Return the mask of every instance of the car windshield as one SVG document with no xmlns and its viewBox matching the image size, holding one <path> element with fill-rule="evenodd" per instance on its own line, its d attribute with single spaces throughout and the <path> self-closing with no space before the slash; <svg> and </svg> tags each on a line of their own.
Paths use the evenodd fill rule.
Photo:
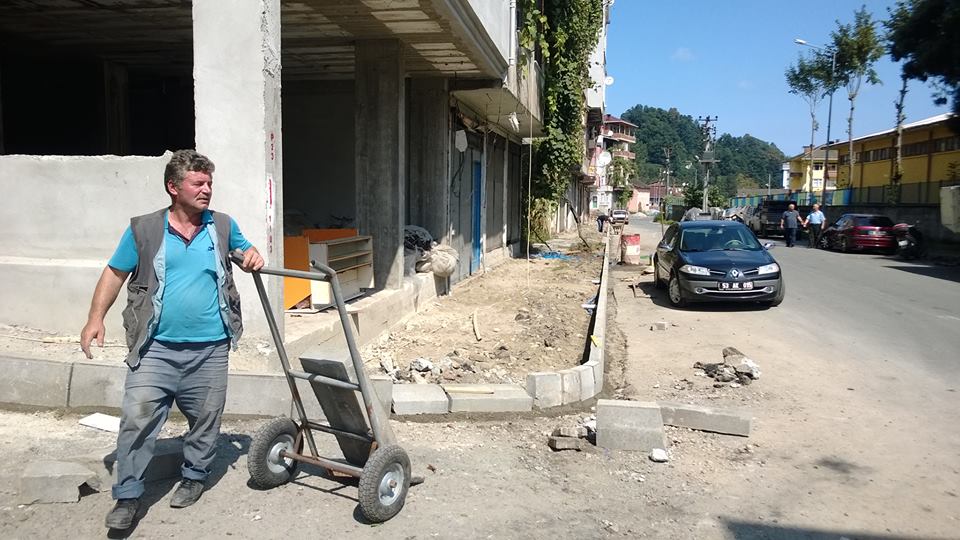
<svg viewBox="0 0 960 540">
<path fill-rule="evenodd" d="M 739 251 L 743 250 L 756 251 L 763 249 L 752 233 L 746 227 L 709 225 L 694 227 L 689 227 L 682 230 L 680 242 L 680 250 L 686 252 L 719 251 Z"/>
<path fill-rule="evenodd" d="M 886 227 L 891 227 L 894 225 L 891 219 L 885 216 L 860 216 L 855 218 L 855 222 L 856 226 Z"/>
</svg>

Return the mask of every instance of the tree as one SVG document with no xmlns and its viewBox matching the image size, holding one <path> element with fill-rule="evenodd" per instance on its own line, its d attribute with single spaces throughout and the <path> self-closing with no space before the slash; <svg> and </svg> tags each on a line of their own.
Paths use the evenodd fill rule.
<svg viewBox="0 0 960 540">
<path fill-rule="evenodd" d="M 937 88 L 934 98 L 935 103 L 942 105 L 951 100 L 954 115 L 950 120 L 953 131 L 960 133 L 960 47 L 957 36 L 957 30 L 960 26 L 960 0 L 900 0 L 890 12 L 890 17 L 884 24 L 886 28 L 890 55 L 896 61 L 903 61 L 903 73 L 909 78 L 924 81 L 932 80 Z"/>
<path fill-rule="evenodd" d="M 809 155 L 809 169 L 808 177 L 812 179 L 813 156 L 815 133 L 819 127 L 816 118 L 816 109 L 829 90 L 825 81 L 829 78 L 830 65 L 825 67 L 821 55 L 814 55 L 808 59 L 801 55 L 795 64 L 790 65 L 785 71 L 785 75 L 789 93 L 799 96 L 808 104 L 811 124 Z"/>
<path fill-rule="evenodd" d="M 701 208 L 703 201 L 703 185 L 701 181 L 696 181 L 687 185 L 683 190 L 683 198 L 684 206 L 688 208 Z M 707 189 L 708 201 L 708 207 L 725 207 L 727 199 L 721 194 L 720 186 L 712 181 Z"/>
<path fill-rule="evenodd" d="M 848 182 L 852 181 L 853 169 L 856 159 L 853 149 L 853 122 L 856 99 L 864 81 L 872 85 L 880 84 L 881 82 L 873 66 L 884 54 L 883 43 L 870 13 L 866 10 L 866 6 L 862 6 L 854 14 L 854 23 L 844 24 L 837 21 L 837 29 L 832 32 L 832 47 L 836 52 L 836 82 L 845 86 L 850 105 L 847 123 L 848 142 L 849 146 Z"/>
</svg>

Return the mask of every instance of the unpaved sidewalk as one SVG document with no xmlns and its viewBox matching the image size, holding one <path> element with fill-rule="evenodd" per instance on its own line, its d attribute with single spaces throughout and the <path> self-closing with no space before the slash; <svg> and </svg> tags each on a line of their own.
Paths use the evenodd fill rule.
<svg viewBox="0 0 960 540">
<path fill-rule="evenodd" d="M 547 258 L 535 252 L 531 259 L 511 259 L 457 286 L 451 295 L 439 298 L 382 339 L 365 347 L 361 354 L 372 371 L 383 365 L 396 367 L 399 382 L 523 383 L 528 372 L 553 371 L 574 367 L 581 362 L 591 315 L 582 305 L 594 299 L 598 286 L 592 281 L 599 278 L 603 259 L 599 233 L 590 232 L 588 238 L 592 245 L 588 251 L 572 232 L 549 242 L 562 258 Z M 410 363 L 418 359 L 421 365 L 431 365 L 438 369 L 410 370 Z"/>
</svg>

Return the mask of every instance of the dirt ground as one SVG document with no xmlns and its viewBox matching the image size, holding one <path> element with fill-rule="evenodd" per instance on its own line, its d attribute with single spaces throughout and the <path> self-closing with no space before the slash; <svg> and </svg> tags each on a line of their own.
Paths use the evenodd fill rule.
<svg viewBox="0 0 960 540">
<path fill-rule="evenodd" d="M 599 235 L 593 232 L 588 240 L 594 245 L 589 251 L 570 233 L 550 244 L 565 257 L 560 259 L 534 255 L 529 263 L 524 259 L 510 259 L 490 270 L 459 285 L 451 295 L 439 298 L 382 339 L 363 348 L 362 355 L 367 364 L 380 365 L 383 372 L 392 373 L 399 382 L 523 383 L 528 372 L 565 369 L 580 364 L 591 315 L 582 306 L 596 296 L 597 287 L 591 280 L 599 278 L 602 262 L 602 249 L 599 245 Z M 410 369 L 413 361 L 418 361 L 417 369 Z"/>
<path fill-rule="evenodd" d="M 411 489 L 403 512 L 385 525 L 367 525 L 357 512 L 356 485 L 302 472 L 293 482 L 267 492 L 248 486 L 246 451 L 261 419 L 227 420 L 208 491 L 196 506 L 176 511 L 167 505 L 176 480 L 150 483 L 139 523 L 129 535 L 138 538 L 298 538 L 308 536 L 405 539 L 487 539 L 594 538 L 883 540 L 960 538 L 960 433 L 949 427 L 957 412 L 954 388 L 914 370 L 893 371 L 881 352 L 861 342 L 846 343 L 843 329 L 819 328 L 817 349 L 791 347 L 813 329 L 795 314 L 805 306 L 794 299 L 775 310 L 720 308 L 673 310 L 637 266 L 613 269 L 607 347 L 607 397 L 681 401 L 748 410 L 755 416 L 751 437 L 745 438 L 667 427 L 669 463 L 652 463 L 645 453 L 607 451 L 588 445 L 585 451 L 552 452 L 545 444 L 555 427 L 577 425 L 592 414 L 590 402 L 559 415 L 454 416 L 424 421 L 391 420 L 398 439 L 425 483 Z M 18 506 L 15 501 L 16 479 L 25 462 L 45 457 L 62 459 L 112 447 L 114 435 L 77 426 L 77 414 L 0 412 L 0 538 L 100 538 L 107 535 L 102 520 L 112 503 L 108 492 L 91 494 L 72 504 Z M 724 347 L 735 346 L 760 364 L 762 377 L 748 386 L 734 387 L 696 375 L 695 362 L 718 362 Z M 170 422 L 164 436 L 175 436 L 185 428 L 180 420 Z M 335 455 L 335 441 L 321 437 L 322 450 Z M 846 358 L 864 358 L 862 365 L 883 366 L 870 372 Z M 666 320 L 668 330 L 650 331 L 650 324 Z M 626 285 L 640 283 L 636 299 Z"/>
</svg>

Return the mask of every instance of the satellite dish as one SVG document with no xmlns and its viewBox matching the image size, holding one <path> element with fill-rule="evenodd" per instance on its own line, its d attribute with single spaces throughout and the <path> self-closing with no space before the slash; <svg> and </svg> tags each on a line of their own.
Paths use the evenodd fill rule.
<svg viewBox="0 0 960 540">
<path fill-rule="evenodd" d="M 597 159 L 597 165 L 600 167 L 605 167 L 610 164 L 612 160 L 612 156 L 609 151 L 604 151 L 600 153 Z"/>
<path fill-rule="evenodd" d="M 609 86 L 613 84 L 614 82 L 614 78 L 611 76 L 606 76 L 604 80 L 604 84 L 607 86 Z"/>
</svg>

